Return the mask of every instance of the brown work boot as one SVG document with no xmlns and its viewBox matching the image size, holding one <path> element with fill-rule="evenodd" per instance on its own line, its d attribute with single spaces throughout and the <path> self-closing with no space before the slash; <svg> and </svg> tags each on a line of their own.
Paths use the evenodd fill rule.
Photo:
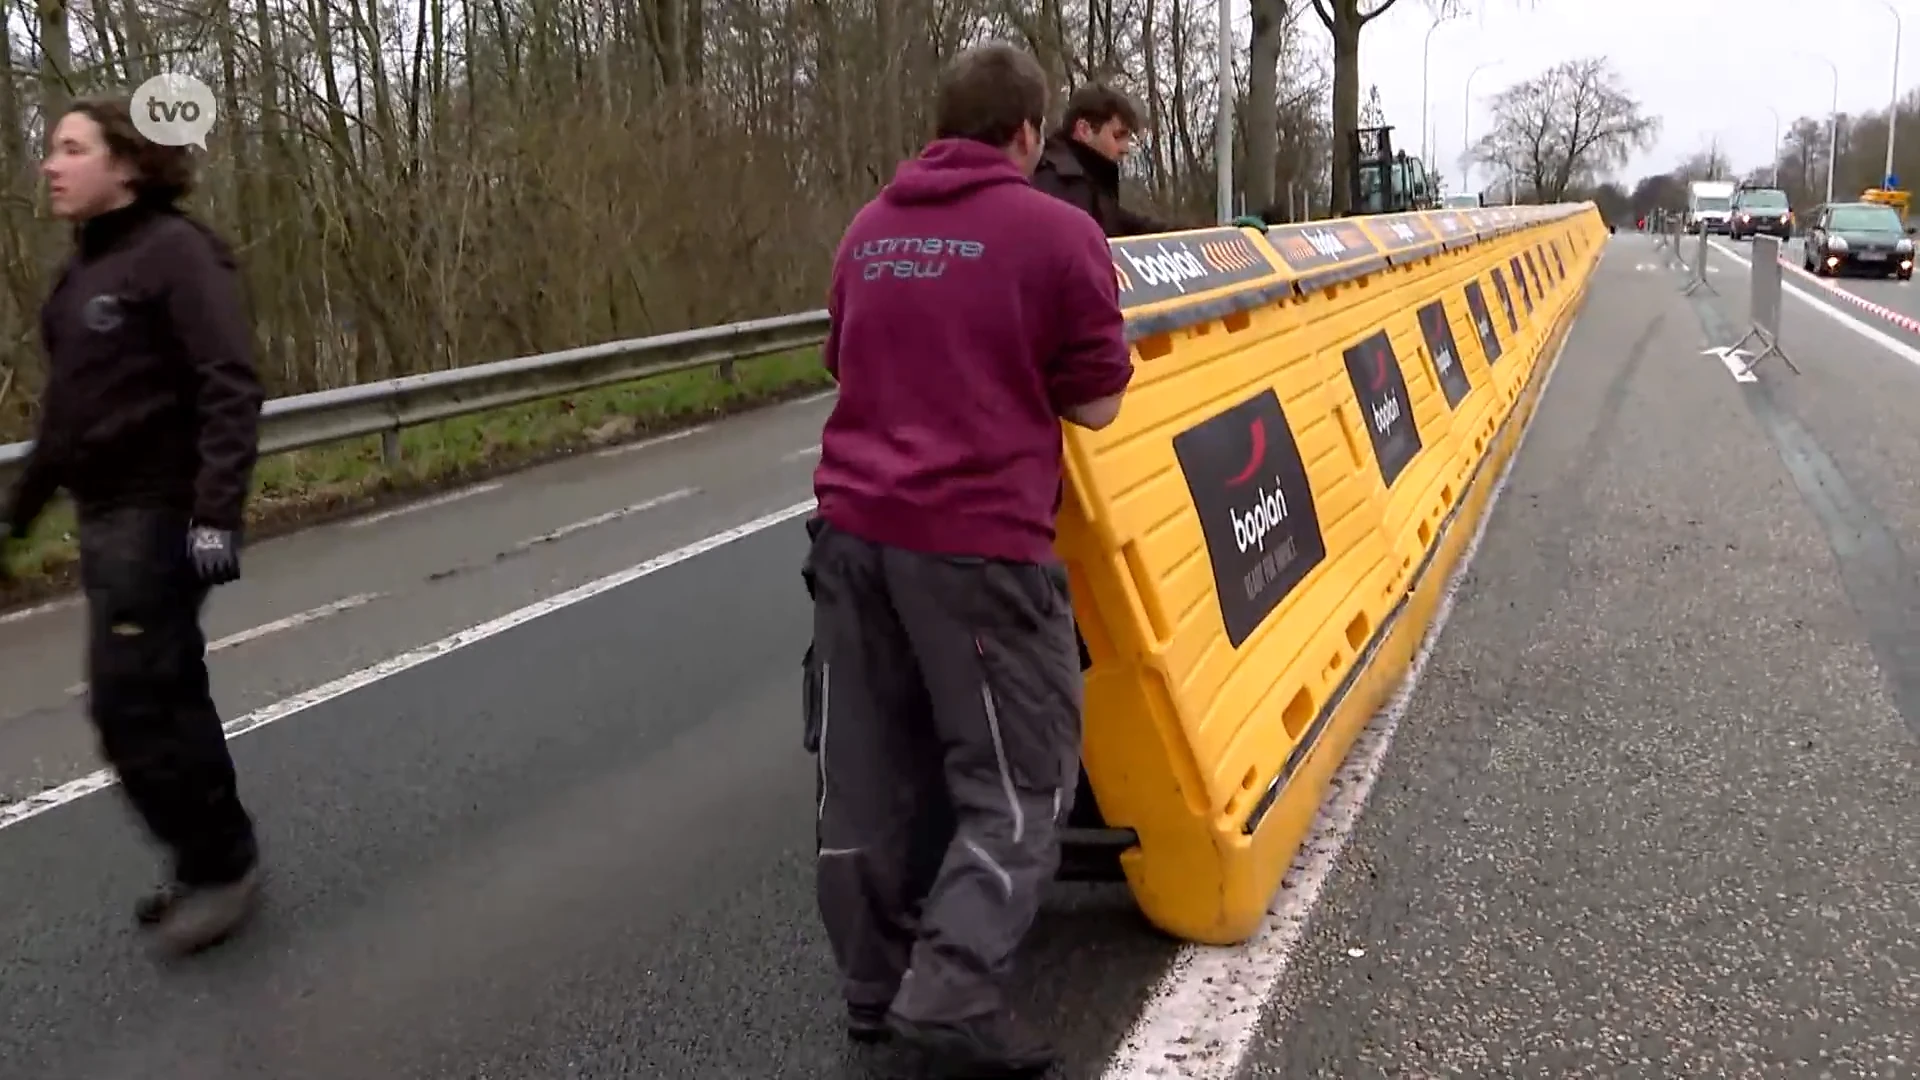
<svg viewBox="0 0 1920 1080">
<path fill-rule="evenodd" d="M 171 886 L 143 902 L 137 914 L 155 936 L 156 944 L 166 952 L 178 956 L 194 954 L 225 940 L 249 918 L 257 907 L 260 889 L 260 871 L 255 867 L 233 883 L 205 886 Z"/>
<path fill-rule="evenodd" d="M 1003 1078 L 1037 1078 L 1047 1073 L 1059 1059 L 1053 1047 L 1007 1013 L 1001 1012 L 970 1018 L 964 1021 L 937 1023 L 911 1020 L 892 1012 L 887 1019 L 897 1038 L 924 1053 L 942 1077 L 970 1080 L 999 1080 Z"/>
</svg>

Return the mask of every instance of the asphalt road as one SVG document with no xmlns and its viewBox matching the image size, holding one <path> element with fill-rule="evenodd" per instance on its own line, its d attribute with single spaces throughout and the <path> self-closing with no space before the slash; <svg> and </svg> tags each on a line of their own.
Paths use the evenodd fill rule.
<svg viewBox="0 0 1920 1080">
<path fill-rule="evenodd" d="M 1899 467 L 1920 451 L 1920 371 L 1822 318 L 1796 346 L 1804 377 L 1768 369 L 1759 392 L 1698 353 L 1741 308 L 1680 301 L 1674 275 L 1639 271 L 1626 237 L 1610 253 L 1376 789 L 1242 1071 L 1246 1076 L 1913 1075 L 1919 962 L 1913 736 L 1888 688 L 1919 673 L 1900 624 L 1915 586 L 1901 554 L 1920 542 L 1920 497 Z M 893 1053 L 848 1050 L 810 891 L 812 761 L 799 748 L 794 696 L 807 614 L 795 567 L 804 532 L 791 520 L 357 690 L 235 740 L 234 750 L 272 860 L 269 908 L 243 939 L 188 965 L 157 965 L 136 949 L 126 908 L 153 868 L 111 792 L 80 799 L 0 832 L 0 1077 L 174 1079 L 885 1077 L 911 1074 Z M 738 419 L 677 441 L 528 472 L 472 497 L 360 526 L 337 526 L 263 544 L 214 610 L 213 636 L 242 634 L 350 597 L 379 598 L 224 648 L 213 659 L 222 704 L 232 716 L 805 498 L 823 401 Z M 1123 890 L 1086 886 L 1056 890 L 1025 962 L 1022 1008 L 1061 1037 L 1075 1077 L 1097 1078 L 1175 950 L 1143 927 Z M 94 767 L 74 699 L 75 611 L 0 623 L 0 777 L 23 793 Z M 521 549 L 524 540 L 644 506 Z"/>
<path fill-rule="evenodd" d="M 1915 703 L 1897 690 L 1915 678 L 1916 581 L 1905 553 L 1920 551 L 1920 491 L 1905 464 L 1920 459 L 1920 371 L 1789 299 L 1788 344 L 1805 375 L 1768 366 L 1757 385 L 1738 385 L 1704 347 L 1732 342 L 1744 325 L 1744 268 L 1715 277 L 1726 300 L 1681 300 L 1678 273 L 1642 271 L 1648 240 L 1624 236 L 1609 254 L 1464 589 L 1296 959 L 1297 968 L 1241 1073 L 1246 1077 L 1469 1076 L 1912 1077 L 1920 1066 L 1920 890 L 1920 785 L 1915 785 Z"/>
</svg>

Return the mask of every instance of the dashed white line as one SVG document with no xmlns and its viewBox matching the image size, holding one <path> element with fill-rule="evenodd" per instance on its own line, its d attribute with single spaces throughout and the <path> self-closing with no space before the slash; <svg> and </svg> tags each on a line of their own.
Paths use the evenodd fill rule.
<svg viewBox="0 0 1920 1080">
<path fill-rule="evenodd" d="M 818 443 L 783 455 L 781 459 L 784 462 L 793 462 L 812 457 L 818 456 L 821 452 L 821 447 Z"/>
<path fill-rule="evenodd" d="M 286 630 L 296 628 L 369 603 L 383 597 L 384 593 L 374 592 L 353 595 L 318 607 L 260 625 L 216 640 L 207 646 L 208 653 L 221 651 Z"/>
<path fill-rule="evenodd" d="M 230 721 L 224 728 L 229 739 L 285 719 L 369 685 L 658 572 L 811 511 L 816 501 L 809 499 L 752 520 L 567 591 L 288 698 Z M 112 772 L 101 770 L 10 805 L 0 806 L 0 830 L 10 827 L 114 785 Z"/>
<path fill-rule="evenodd" d="M 1446 585 L 1431 624 L 1399 688 L 1358 737 L 1331 785 L 1327 796 L 1260 930 L 1246 944 L 1224 948 L 1185 945 L 1151 993 L 1145 1006 L 1102 1075 L 1102 1080 L 1224 1080 L 1237 1075 L 1277 987 L 1290 969 L 1312 913 L 1380 775 L 1391 741 L 1455 606 L 1456 600 L 1533 425 L 1528 423 L 1494 484 L 1480 519 Z M 1571 335 L 1571 326 L 1555 353 L 1540 390 L 1542 401 Z"/>
<path fill-rule="evenodd" d="M 655 447 L 709 431 L 712 425 L 697 425 L 650 438 L 601 450 L 595 455 L 599 457 L 615 457 Z"/>
<path fill-rule="evenodd" d="M 306 625 L 367 604 L 387 595 L 379 592 L 353 595 L 304 611 L 232 634 L 209 643 L 205 649 L 208 654 L 219 652 L 287 630 Z M 66 688 L 68 696 L 78 696 L 86 692 L 87 684 L 83 682 Z"/>
<path fill-rule="evenodd" d="M 583 530 L 605 524 L 696 494 L 699 488 L 683 488 L 565 525 L 553 530 L 521 541 L 510 548 L 509 552 L 520 552 L 539 545 L 553 542 Z"/>
<path fill-rule="evenodd" d="M 27 620 L 34 617 L 75 606 L 81 601 L 77 595 L 2 614 L 0 614 L 0 625 L 6 625 Z"/>
<path fill-rule="evenodd" d="M 498 490 L 504 485 L 500 482 L 488 482 L 355 519 L 348 523 L 349 527 L 360 528 L 419 511 L 447 505 L 475 496 Z"/>
</svg>

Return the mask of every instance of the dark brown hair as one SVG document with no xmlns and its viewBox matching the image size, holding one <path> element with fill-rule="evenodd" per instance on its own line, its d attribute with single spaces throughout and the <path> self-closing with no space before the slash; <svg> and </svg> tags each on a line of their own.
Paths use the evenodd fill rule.
<svg viewBox="0 0 1920 1080">
<path fill-rule="evenodd" d="M 195 164 L 188 147 L 163 145 L 151 142 L 132 123 L 129 98 L 122 95 L 103 95 L 80 98 L 71 103 L 64 112 L 85 115 L 99 126 L 107 149 L 116 158 L 133 166 L 134 179 L 132 184 L 136 197 L 148 201 L 171 204 L 190 194 L 194 184 Z"/>
<path fill-rule="evenodd" d="M 1141 125 L 1138 109 L 1126 93 L 1104 83 L 1095 82 L 1082 85 L 1069 97 L 1059 130 L 1060 135 L 1070 138 L 1079 121 L 1086 120 L 1096 131 L 1117 117 L 1128 130 L 1138 133 Z"/>
<path fill-rule="evenodd" d="M 1024 124 L 1032 123 L 1037 133 L 1044 125 L 1048 102 L 1048 79 L 1042 67 L 1030 53 L 1009 44 L 992 43 L 965 50 L 949 64 L 940 81 L 936 109 L 936 137 L 970 139 L 1001 148 L 1012 142 Z"/>
</svg>

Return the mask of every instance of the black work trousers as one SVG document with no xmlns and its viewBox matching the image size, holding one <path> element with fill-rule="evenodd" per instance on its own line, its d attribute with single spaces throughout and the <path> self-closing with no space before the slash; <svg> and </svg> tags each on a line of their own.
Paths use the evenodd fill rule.
<svg viewBox="0 0 1920 1080">
<path fill-rule="evenodd" d="M 1055 565 L 930 555 L 870 543 L 815 519 L 805 574 L 814 599 L 813 710 L 818 729 L 818 901 L 850 1005 L 885 1009 L 920 1022 L 956 1022 L 1000 1009 L 1015 953 L 1037 915 L 1042 892 L 1059 865 L 1059 830 L 1071 809 L 1080 766 L 1082 681 L 1065 570 Z"/>
<path fill-rule="evenodd" d="M 155 839 L 170 852 L 174 879 L 189 886 L 232 882 L 251 868 L 257 857 L 254 825 L 238 796 L 235 771 L 209 685 L 200 615 L 208 590 L 195 573 L 188 555 L 189 516 L 169 509 L 123 507 L 82 507 L 79 526 L 82 583 L 88 607 L 87 668 L 91 715 L 103 757 L 117 774 L 122 792 Z"/>
</svg>

